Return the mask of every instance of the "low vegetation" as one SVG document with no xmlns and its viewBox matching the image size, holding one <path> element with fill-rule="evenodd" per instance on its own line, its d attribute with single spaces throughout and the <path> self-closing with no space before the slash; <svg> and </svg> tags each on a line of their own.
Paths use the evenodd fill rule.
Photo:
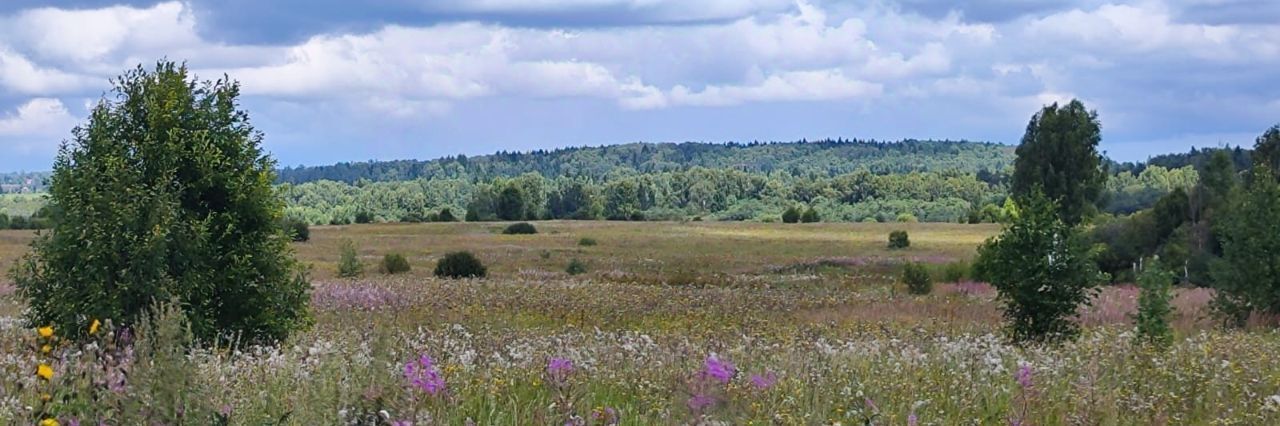
<svg viewBox="0 0 1280 426">
<path fill-rule="evenodd" d="M 434 271 L 434 276 L 445 278 L 472 278 L 485 277 L 488 271 L 478 258 L 468 251 L 461 251 L 446 253 L 438 262 Z"/>
<path fill-rule="evenodd" d="M 510 235 L 528 235 L 537 234 L 537 230 L 535 226 L 526 222 L 521 222 L 509 225 L 503 229 L 503 234 Z"/>
</svg>

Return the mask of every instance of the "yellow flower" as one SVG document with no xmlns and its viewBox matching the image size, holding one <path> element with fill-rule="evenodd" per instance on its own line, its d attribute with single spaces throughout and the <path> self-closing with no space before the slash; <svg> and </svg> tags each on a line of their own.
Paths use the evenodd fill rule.
<svg viewBox="0 0 1280 426">
<path fill-rule="evenodd" d="M 51 394 L 45 393 L 41 395 L 41 400 L 45 402 L 49 402 L 52 398 Z"/>
<path fill-rule="evenodd" d="M 40 337 L 49 338 L 53 336 L 54 330 L 52 326 L 46 326 L 40 328 L 37 330 Z"/>
<path fill-rule="evenodd" d="M 50 353 L 52 348 L 50 345 L 46 344 L 41 346 L 41 352 L 44 354 L 48 354 Z"/>
<path fill-rule="evenodd" d="M 56 419 L 52 418 L 46 418 L 40 422 L 40 426 L 59 426 L 60 424 Z"/>
<path fill-rule="evenodd" d="M 48 364 L 41 363 L 37 368 L 36 375 L 41 378 L 45 380 L 51 380 L 53 376 L 54 372 L 52 368 Z"/>
<path fill-rule="evenodd" d="M 94 319 L 91 324 L 89 328 L 89 334 L 92 335 L 96 334 L 101 324 L 99 320 L 98 319 Z"/>
</svg>

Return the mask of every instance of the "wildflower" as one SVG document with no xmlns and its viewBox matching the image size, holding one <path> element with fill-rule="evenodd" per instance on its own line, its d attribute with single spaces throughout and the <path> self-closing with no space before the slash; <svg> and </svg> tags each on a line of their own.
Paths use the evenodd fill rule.
<svg viewBox="0 0 1280 426">
<path fill-rule="evenodd" d="M 60 423 L 54 418 L 46 418 L 39 423 L 40 426 L 60 426 Z"/>
<path fill-rule="evenodd" d="M 37 330 L 40 337 L 45 338 L 50 338 L 54 335 L 54 330 L 52 326 L 44 326 L 46 327 L 41 327 Z"/>
<path fill-rule="evenodd" d="M 47 393 L 42 393 L 40 399 L 41 397 L 41 401 L 46 402 L 47 402 L 51 401 L 52 397 L 51 395 Z"/>
<path fill-rule="evenodd" d="M 701 411 L 715 403 L 714 399 L 708 395 L 702 394 L 696 394 L 689 398 L 687 402 L 688 408 L 693 411 Z"/>
<path fill-rule="evenodd" d="M 48 354 L 50 353 L 52 348 L 50 345 L 46 344 L 41 346 L 41 352 L 44 354 Z"/>
<path fill-rule="evenodd" d="M 407 363 L 404 368 L 404 376 L 412 385 L 433 396 L 434 396 L 445 388 L 445 381 L 441 376 L 432 359 L 428 355 L 422 354 L 416 363 L 412 362 Z"/>
<path fill-rule="evenodd" d="M 762 375 L 758 374 L 753 374 L 750 379 L 753 386 L 758 390 L 767 390 L 776 384 L 777 380 L 776 374 L 772 372 L 766 372 Z"/>
<path fill-rule="evenodd" d="M 918 424 L 918 419 L 917 414 L 913 412 L 908 415 L 907 421 L 907 425 L 910 426 L 917 426 Z"/>
<path fill-rule="evenodd" d="M 37 367 L 36 375 L 41 378 L 45 380 L 51 380 L 54 374 L 52 367 L 46 364 L 42 363 Z"/>
<path fill-rule="evenodd" d="M 553 357 L 548 360 L 548 364 L 546 368 L 546 372 L 551 381 L 559 383 L 563 383 L 567 380 L 569 375 L 573 372 L 574 368 L 572 361 L 567 359 Z"/>
<path fill-rule="evenodd" d="M 728 384 L 735 372 L 734 365 L 726 361 L 722 361 L 714 354 L 707 357 L 705 361 L 705 365 L 704 374 L 724 384 Z"/>
<path fill-rule="evenodd" d="M 392 426 L 413 426 L 412 422 L 408 420 L 399 420 L 392 422 Z"/>
<path fill-rule="evenodd" d="M 89 330 L 89 335 L 93 335 L 97 333 L 100 327 L 101 323 L 98 319 L 94 319 L 90 325 Z"/>
<path fill-rule="evenodd" d="M 1028 389 L 1033 386 L 1032 377 L 1033 372 L 1031 366 L 1028 364 L 1022 364 L 1014 377 L 1021 388 Z"/>
</svg>

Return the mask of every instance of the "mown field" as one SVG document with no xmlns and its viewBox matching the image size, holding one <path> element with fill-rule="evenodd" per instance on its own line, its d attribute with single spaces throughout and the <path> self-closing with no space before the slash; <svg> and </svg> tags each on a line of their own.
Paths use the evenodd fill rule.
<svg viewBox="0 0 1280 426">
<path fill-rule="evenodd" d="M 312 265 L 314 327 L 276 348 L 223 345 L 190 353 L 180 365 L 186 411 L 215 413 L 230 424 L 351 424 L 376 419 L 383 424 L 828 424 L 1037 424 L 1278 424 L 1280 410 L 1280 335 L 1269 329 L 1221 332 L 1205 316 L 1208 290 L 1178 289 L 1175 342 L 1167 351 L 1132 344 L 1130 333 L 1136 290 L 1125 286 L 1108 288 L 1079 316 L 1087 330 L 1078 341 L 1057 347 L 1014 348 L 1000 337 L 1000 313 L 989 286 L 964 281 L 938 283 L 928 296 L 907 295 L 896 277 L 902 260 L 927 262 L 940 272 L 947 263 L 968 261 L 978 243 L 999 231 L 995 225 L 895 224 L 638 223 L 590 222 L 537 222 L 539 235 L 502 236 L 502 223 L 398 224 L 313 227 L 311 242 L 295 244 L 299 258 Z M 34 330 L 19 320 L 22 307 L 8 283 L 0 286 L 0 422 L 15 423 L 39 403 Z M 488 279 L 442 280 L 430 276 L 436 259 L 454 250 L 471 250 L 491 268 Z M 119 392 L 106 394 L 89 406 L 65 409 L 60 418 L 86 417 L 95 407 L 123 407 L 138 401 L 145 371 L 140 362 L 116 368 L 132 372 Z M 347 238 L 357 243 L 367 273 L 359 279 L 335 279 L 339 243 Z M 0 231 L 0 264 L 8 265 L 24 251 L 30 231 Z M 377 262 L 388 252 L 404 253 L 414 270 L 393 277 L 377 272 Z M 48 387 L 71 387 L 79 367 L 69 355 Z M 888 251 L 885 236 L 896 228 L 910 231 L 911 249 Z M 432 359 L 430 387 L 406 379 L 406 363 L 420 380 L 424 354 Z M 565 267 L 575 257 L 586 265 L 586 273 L 569 276 Z"/>
</svg>

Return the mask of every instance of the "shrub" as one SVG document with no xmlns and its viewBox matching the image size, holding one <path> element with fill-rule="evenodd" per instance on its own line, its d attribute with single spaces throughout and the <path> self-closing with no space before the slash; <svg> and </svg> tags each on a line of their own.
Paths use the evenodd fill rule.
<svg viewBox="0 0 1280 426">
<path fill-rule="evenodd" d="M 953 283 L 964 281 L 969 274 L 969 265 L 962 261 L 958 261 L 947 264 L 943 272 L 943 281 Z"/>
<path fill-rule="evenodd" d="M 1153 259 L 1146 264 L 1138 279 L 1140 291 L 1138 302 L 1138 311 L 1134 318 L 1137 328 L 1136 338 L 1141 342 L 1164 347 L 1172 342 L 1172 334 L 1168 320 L 1173 311 L 1171 303 L 1172 296 L 1171 287 L 1175 276 L 1170 272 L 1157 260 Z"/>
<path fill-rule="evenodd" d="M 275 180 L 275 162 L 261 151 L 262 134 L 251 127 L 246 112 L 236 109 L 239 86 L 234 81 L 196 82 L 182 65 L 162 61 L 151 71 L 139 67 L 114 80 L 113 95 L 96 104 L 86 123 L 74 132 L 52 167 L 47 205 L 53 232 L 41 234 L 12 274 L 28 308 L 28 322 L 68 330 L 83 330 L 87 318 L 109 318 L 130 327 L 161 298 L 176 297 L 198 342 L 208 342 L 225 333 L 238 333 L 248 341 L 279 341 L 309 323 L 309 283 L 303 266 L 294 259 L 282 224 L 283 204 L 272 184 Z"/>
<path fill-rule="evenodd" d="M 889 233 L 888 248 L 893 249 L 904 249 L 910 247 L 909 234 L 904 230 L 896 230 Z"/>
<path fill-rule="evenodd" d="M 819 215 L 817 211 L 813 207 L 809 207 L 801 216 L 800 221 L 804 223 L 815 223 L 821 220 Z"/>
<path fill-rule="evenodd" d="M 1049 342 L 1074 337 L 1078 332 L 1078 325 L 1070 320 L 1082 305 L 1088 305 L 1098 285 L 1105 281 L 1105 275 L 1098 271 L 1077 228 L 1064 223 L 1055 210 L 1055 203 L 1047 199 L 1041 193 L 1027 199 L 1019 215 L 1000 235 L 989 240 L 979 247 L 975 268 L 996 288 L 1012 340 Z"/>
<path fill-rule="evenodd" d="M 569 275 L 576 275 L 581 274 L 586 272 L 587 270 L 585 263 L 574 257 L 567 266 L 566 271 Z"/>
<path fill-rule="evenodd" d="M 357 277 L 363 274 L 363 266 L 360 262 L 355 244 L 350 240 L 344 240 L 340 248 L 340 257 L 338 265 L 338 276 L 346 278 Z"/>
<path fill-rule="evenodd" d="M 294 218 L 289 218 L 284 221 L 284 228 L 287 235 L 289 235 L 290 239 L 295 242 L 307 242 L 310 238 L 309 226 L 306 221 Z"/>
<path fill-rule="evenodd" d="M 402 254 L 396 253 L 389 253 L 384 255 L 381 265 L 381 271 L 386 274 L 395 274 L 407 272 L 411 270 L 411 267 L 406 258 Z"/>
<path fill-rule="evenodd" d="M 367 224 L 373 222 L 373 216 L 369 213 L 364 211 L 360 211 L 355 214 L 354 222 L 357 224 Z"/>
<path fill-rule="evenodd" d="M 595 246 L 599 243 L 594 238 L 586 237 L 582 237 L 578 242 L 578 246 Z"/>
<path fill-rule="evenodd" d="M 441 210 L 436 218 L 440 222 L 456 222 L 458 218 L 456 218 L 448 207 L 446 207 Z"/>
<path fill-rule="evenodd" d="M 435 276 L 445 278 L 468 278 L 483 277 L 487 275 L 487 270 L 478 259 L 472 253 L 465 251 L 447 253 L 437 264 L 434 273 Z"/>
<path fill-rule="evenodd" d="M 910 213 L 901 213 L 896 217 L 896 221 L 902 223 L 918 223 L 918 218 L 914 215 Z"/>
<path fill-rule="evenodd" d="M 932 289 L 932 282 L 928 268 L 922 263 L 908 261 L 903 264 L 902 281 L 907 287 L 909 293 L 919 295 L 929 294 Z"/>
<path fill-rule="evenodd" d="M 781 214 L 781 220 L 785 223 L 797 223 L 800 221 L 801 213 L 798 208 L 793 206 L 788 208 Z"/>
<path fill-rule="evenodd" d="M 1214 231 L 1221 237 L 1222 257 L 1211 263 L 1210 271 L 1216 292 L 1214 303 L 1215 311 L 1230 325 L 1242 326 L 1253 311 L 1268 314 L 1280 314 L 1280 268 L 1275 267 L 1280 263 L 1280 186 L 1267 166 L 1257 165 L 1245 186 L 1232 192 L 1218 219 L 1214 221 Z"/>
<path fill-rule="evenodd" d="M 508 235 L 521 235 L 536 234 L 537 232 L 536 228 L 532 224 L 525 222 L 518 223 L 515 223 L 508 226 L 504 229 L 502 233 Z"/>
</svg>

